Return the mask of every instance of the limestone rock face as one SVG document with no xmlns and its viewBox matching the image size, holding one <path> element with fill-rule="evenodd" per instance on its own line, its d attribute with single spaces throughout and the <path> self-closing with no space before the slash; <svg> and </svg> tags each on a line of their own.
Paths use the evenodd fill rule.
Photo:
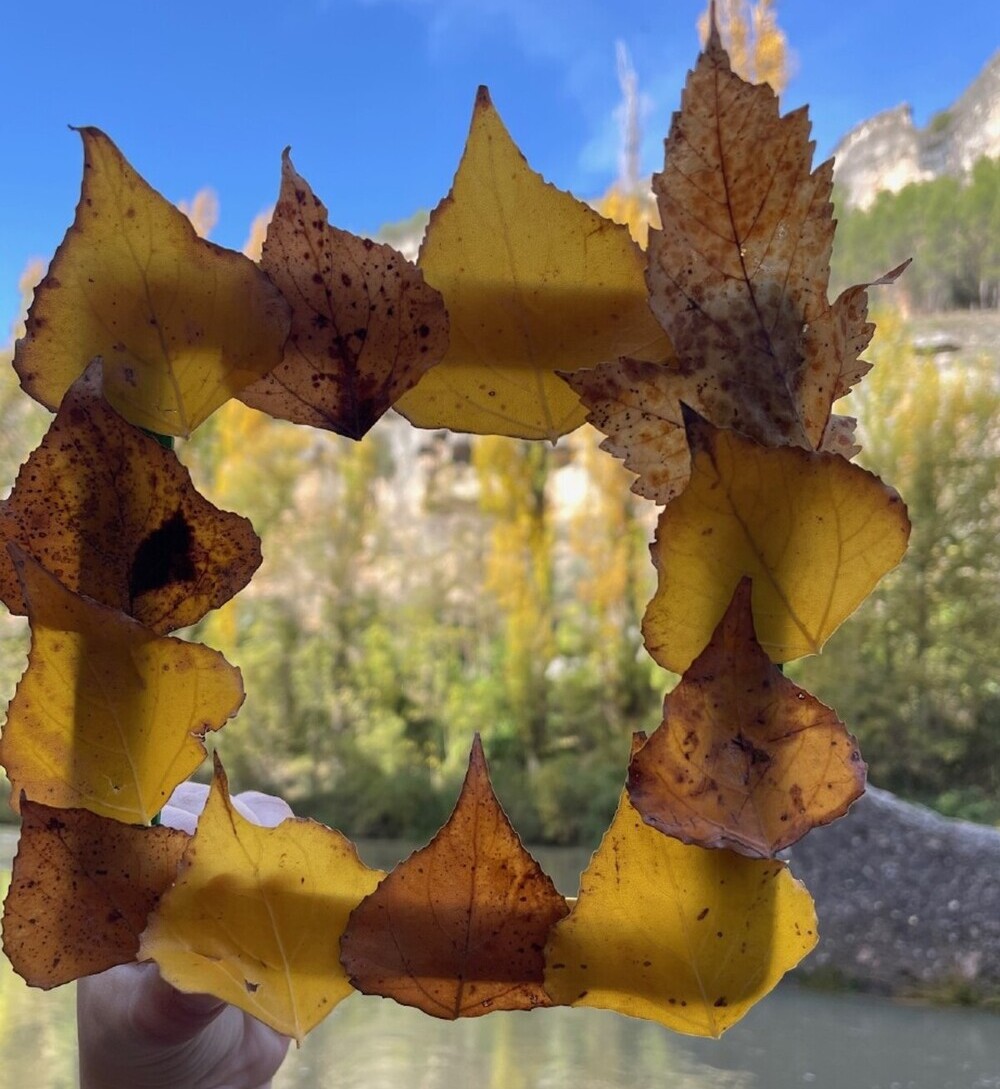
<svg viewBox="0 0 1000 1089">
<path fill-rule="evenodd" d="M 818 908 L 820 944 L 804 965 L 804 974 L 830 968 L 841 978 L 869 989 L 894 993 L 952 987 L 963 984 L 983 996 L 1000 996 L 1000 829 L 947 819 L 925 808 L 902 801 L 887 792 L 870 787 L 845 818 L 811 832 L 789 851 L 792 872 L 810 888 Z"/>
<path fill-rule="evenodd" d="M 981 156 L 1000 157 L 1000 55 L 999 51 L 952 107 L 936 114 L 924 129 L 915 127 L 910 107 L 904 104 L 876 115 L 852 129 L 835 148 L 834 179 L 848 206 L 865 209 L 870 206 L 880 191 L 896 192 L 909 183 L 929 180 L 947 174 L 963 178 Z"/>
</svg>

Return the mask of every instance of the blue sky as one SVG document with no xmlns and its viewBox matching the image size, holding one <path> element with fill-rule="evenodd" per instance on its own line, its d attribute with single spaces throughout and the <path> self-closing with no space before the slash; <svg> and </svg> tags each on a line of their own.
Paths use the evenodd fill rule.
<svg viewBox="0 0 1000 1089">
<path fill-rule="evenodd" d="M 462 148 L 476 87 L 486 82 L 501 114 L 533 166 L 553 182 L 586 198 L 604 191 L 617 169 L 615 41 L 626 42 L 647 104 L 644 170 L 659 168 L 664 137 L 687 70 L 697 55 L 695 22 L 705 0 L 227 0 L 1 0 L 0 143 L 0 342 L 17 309 L 16 279 L 29 257 L 50 255 L 72 219 L 79 188 L 81 151 L 69 124 L 101 126 L 154 186 L 175 202 L 209 185 L 218 192 L 222 213 L 213 238 L 239 248 L 255 215 L 275 200 L 282 148 L 290 143 L 296 166 L 326 203 L 336 224 L 363 234 L 434 204 L 447 191 Z M 954 100 L 1000 45 L 1000 7 L 995 0 L 778 0 L 779 18 L 797 58 L 797 71 L 784 98 L 786 108 L 810 103 L 819 156 L 826 156 L 846 129 L 873 113 L 908 100 L 919 123 Z"/>
</svg>

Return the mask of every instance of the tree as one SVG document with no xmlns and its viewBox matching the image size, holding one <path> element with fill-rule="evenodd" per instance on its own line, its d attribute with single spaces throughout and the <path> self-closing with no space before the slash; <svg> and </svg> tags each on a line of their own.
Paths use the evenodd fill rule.
<svg viewBox="0 0 1000 1089">
<path fill-rule="evenodd" d="M 822 655 L 802 662 L 797 675 L 835 706 L 858 734 L 875 783 L 964 815 L 994 820 L 1000 818 L 996 801 L 1000 780 L 1000 681 L 996 668 L 996 618 L 1000 610 L 1000 507 L 1000 394 L 993 366 L 985 359 L 947 366 L 909 350 L 905 326 L 897 319 L 882 317 L 874 368 L 851 398 L 851 410 L 861 418 L 862 462 L 897 485 L 908 506 L 914 529 L 907 558 L 874 593 L 845 633 L 836 635 Z"/>
<path fill-rule="evenodd" d="M 790 74 L 791 60 L 786 37 L 778 24 L 773 0 L 716 0 L 716 16 L 722 41 L 729 54 L 733 70 L 749 82 L 769 84 L 778 95 L 786 88 Z M 703 43 L 707 40 L 710 16 L 707 10 L 699 19 L 699 31 Z"/>
</svg>

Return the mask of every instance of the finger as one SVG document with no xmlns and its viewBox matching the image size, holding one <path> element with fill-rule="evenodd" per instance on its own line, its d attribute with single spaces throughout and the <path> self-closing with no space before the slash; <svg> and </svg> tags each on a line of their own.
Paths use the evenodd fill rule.
<svg viewBox="0 0 1000 1089">
<path fill-rule="evenodd" d="M 135 989 L 130 1012 L 130 1021 L 135 1032 L 150 1042 L 168 1046 L 186 1043 L 212 1023 L 226 1007 L 226 1003 L 211 995 L 182 993 L 165 982 L 154 965 L 141 965 L 145 971 L 139 986 Z"/>
<path fill-rule="evenodd" d="M 257 791 L 246 791 L 237 795 L 232 799 L 235 807 L 245 818 L 262 827 L 272 828 L 294 815 L 289 805 L 284 799 Z"/>
</svg>

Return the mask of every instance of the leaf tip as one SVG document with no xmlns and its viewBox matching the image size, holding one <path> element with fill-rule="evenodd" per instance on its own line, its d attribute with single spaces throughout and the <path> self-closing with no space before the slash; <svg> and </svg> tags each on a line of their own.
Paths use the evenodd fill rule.
<svg viewBox="0 0 1000 1089">
<path fill-rule="evenodd" d="M 486 85 L 480 85 L 477 89 L 475 104 L 476 111 L 483 110 L 488 110 L 494 108 L 489 90 Z"/>
</svg>

